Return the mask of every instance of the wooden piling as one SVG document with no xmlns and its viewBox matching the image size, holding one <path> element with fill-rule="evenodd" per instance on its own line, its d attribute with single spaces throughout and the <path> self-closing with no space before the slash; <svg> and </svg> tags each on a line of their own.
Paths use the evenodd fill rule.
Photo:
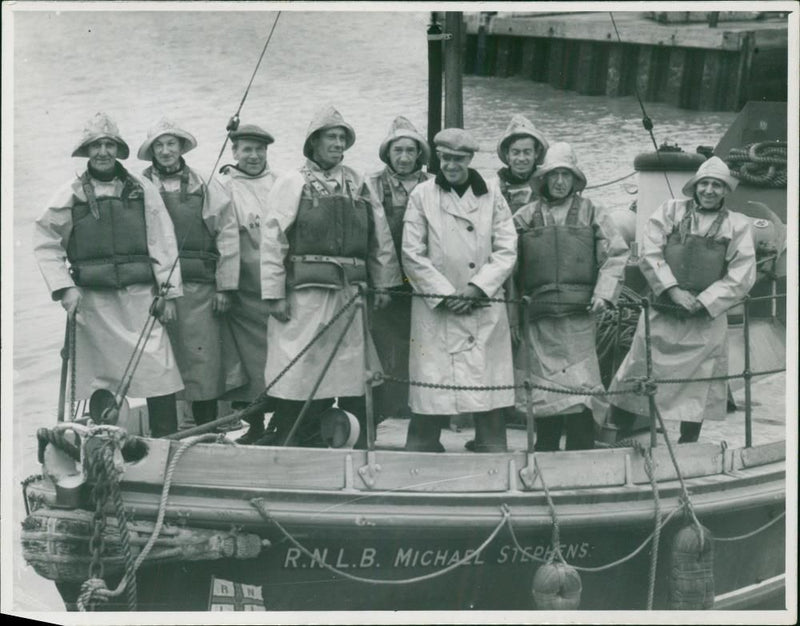
<svg viewBox="0 0 800 626">
<path fill-rule="evenodd" d="M 665 101 L 675 106 L 680 106 L 681 102 L 684 71 L 687 53 L 686 49 L 680 48 L 672 48 L 669 52 L 667 73 L 664 85 L 664 90 L 660 95 L 659 100 Z"/>
<path fill-rule="evenodd" d="M 552 86 L 556 88 L 561 89 L 565 87 L 567 80 L 564 70 L 566 66 L 565 60 L 566 42 L 560 39 L 555 39 L 550 42 L 550 48 L 547 66 L 547 82 Z"/>
<path fill-rule="evenodd" d="M 497 50 L 495 75 L 499 77 L 509 77 L 512 73 L 512 37 L 497 37 Z"/>
<path fill-rule="evenodd" d="M 653 46 L 640 46 L 638 52 L 635 85 L 636 90 L 639 96 L 643 101 L 652 100 L 651 87 L 652 79 L 655 73 L 655 52 Z"/>
<path fill-rule="evenodd" d="M 526 38 L 522 44 L 522 53 L 520 67 L 520 75 L 525 78 L 535 80 L 535 76 L 536 64 L 542 62 L 537 57 L 537 39 L 533 38 Z"/>
<path fill-rule="evenodd" d="M 621 44 L 610 44 L 608 52 L 608 56 L 606 76 L 605 95 L 609 97 L 617 97 L 623 95 L 624 86 L 623 81 L 624 61 L 623 48 Z"/>
<path fill-rule="evenodd" d="M 704 56 L 702 70 L 702 74 L 699 86 L 699 96 L 697 106 L 698 110 L 715 110 L 719 108 L 720 104 L 720 93 L 722 52 L 713 51 L 707 51 Z"/>
</svg>

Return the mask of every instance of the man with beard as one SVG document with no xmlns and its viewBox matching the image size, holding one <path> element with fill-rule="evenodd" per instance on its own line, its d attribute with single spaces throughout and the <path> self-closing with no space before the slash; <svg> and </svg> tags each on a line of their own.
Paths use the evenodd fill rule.
<svg viewBox="0 0 800 626">
<path fill-rule="evenodd" d="M 130 148 L 121 137 L 116 123 L 105 113 L 97 113 L 85 126 L 81 140 L 71 156 L 89 158 L 86 170 L 57 193 L 36 223 L 34 235 L 34 252 L 53 299 L 58 301 L 76 323 L 75 350 L 76 368 L 75 399 L 87 399 L 97 389 L 117 391 L 128 363 L 151 313 L 154 297 L 161 291 L 157 309 L 161 323 L 170 324 L 176 317 L 175 299 L 182 295 L 181 272 L 173 226 L 160 194 L 150 181 L 125 169 L 118 160 L 128 158 Z M 147 397 L 151 436 L 158 437 L 177 432 L 175 394 L 183 385 L 168 339 L 161 324 L 156 324 L 141 350 L 141 356 L 127 392 L 133 397 Z"/>
<path fill-rule="evenodd" d="M 402 281 L 389 227 L 381 204 L 372 196 L 362 176 L 342 163 L 345 151 L 355 143 L 355 131 L 331 105 L 315 114 L 308 129 L 303 149 L 306 160 L 302 167 L 279 178 L 269 197 L 269 211 L 264 223 L 261 250 L 261 288 L 271 316 L 268 326 L 268 350 L 265 379 L 273 380 L 356 293 L 358 283 L 381 289 L 397 287 Z M 332 365 L 323 378 L 308 412 L 290 444 L 321 446 L 320 414 L 338 399 L 338 407 L 355 415 L 361 427 L 356 447 L 366 446 L 365 372 L 368 362 L 377 366 L 377 356 L 370 336 L 365 338 L 360 311 L 341 342 Z M 347 319 L 342 315 L 284 375 L 271 390 L 278 401 L 272 422 L 276 423 L 277 441 L 283 444 L 344 328 Z M 374 297 L 375 309 L 384 308 L 391 299 L 385 293 Z M 365 347 L 371 354 L 367 362 Z"/>
<path fill-rule="evenodd" d="M 403 222 L 409 195 L 417 185 L 431 177 L 421 169 L 430 160 L 430 149 L 424 138 L 405 117 L 399 116 L 393 122 L 388 134 L 379 147 L 379 157 L 387 166 L 368 177 L 367 183 L 374 196 L 381 199 L 399 260 L 401 255 Z M 385 372 L 397 378 L 408 379 L 408 369 L 411 301 L 411 287 L 404 274 L 402 286 L 397 289 L 389 306 L 375 312 L 372 318 L 373 337 Z M 398 416 L 409 417 L 408 384 L 387 381 L 375 389 L 375 415 L 381 417 Z"/>
</svg>

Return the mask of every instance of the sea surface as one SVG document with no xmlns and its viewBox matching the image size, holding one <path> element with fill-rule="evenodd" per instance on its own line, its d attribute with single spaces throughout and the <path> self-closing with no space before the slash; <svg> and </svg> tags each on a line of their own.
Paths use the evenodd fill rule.
<svg viewBox="0 0 800 626">
<path fill-rule="evenodd" d="M 13 343 L 4 336 L 3 349 L 13 348 L 13 419 L 4 414 L 3 435 L 14 439 L 14 477 L 4 483 L 15 497 L 14 608 L 20 610 L 64 610 L 52 584 L 41 579 L 22 562 L 16 540 L 23 513 L 18 481 L 37 471 L 35 429 L 55 422 L 65 316 L 59 304 L 52 302 L 32 256 L 32 225 L 57 189 L 84 168 L 84 160 L 70 158 L 86 120 L 101 110 L 115 118 L 132 152 L 125 166 L 139 172 L 148 165 L 134 156 L 150 126 L 167 115 L 196 136 L 200 146 L 186 156 L 187 162 L 208 177 L 225 138 L 225 125 L 238 106 L 277 13 L 258 11 L 96 11 L 86 4 L 83 11 L 17 11 L 13 16 L 13 179 L 13 207 L 4 206 L 4 227 L 13 226 L 13 250 L 4 250 L 4 277 L 8 279 L 13 260 Z M 429 12 L 323 12 L 289 11 L 283 12 L 241 112 L 242 123 L 258 123 L 276 136 L 267 158 L 277 173 L 301 165 L 301 149 L 310 119 L 319 106 L 332 102 L 356 131 L 357 139 L 344 162 L 360 170 L 379 169 L 378 147 L 395 116 L 404 115 L 426 134 L 427 72 L 426 34 Z M 630 174 L 634 157 L 653 148 L 636 99 L 580 96 L 523 79 L 464 77 L 464 121 L 482 146 L 473 163 L 485 175 L 499 167 L 495 144 L 514 113 L 526 114 L 549 139 L 571 142 L 591 186 Z M 698 145 L 716 145 L 735 114 L 684 111 L 665 104 L 649 103 L 646 110 L 654 123 L 656 140 L 676 142 L 692 153 Z M 626 208 L 634 198 L 635 178 L 586 193 L 609 208 Z M 226 147 L 221 163 L 230 162 L 230 147 Z"/>
</svg>

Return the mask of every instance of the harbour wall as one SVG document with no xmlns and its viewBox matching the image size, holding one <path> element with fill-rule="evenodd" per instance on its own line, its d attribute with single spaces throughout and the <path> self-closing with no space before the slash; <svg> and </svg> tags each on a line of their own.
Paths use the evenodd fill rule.
<svg viewBox="0 0 800 626">
<path fill-rule="evenodd" d="M 786 100 L 788 76 L 788 22 L 784 15 L 772 15 L 753 20 L 752 13 L 742 13 L 742 21 L 725 20 L 712 27 L 708 23 L 689 21 L 682 23 L 648 18 L 644 13 L 614 13 L 614 23 L 608 12 L 558 14 L 500 14 L 478 13 L 464 14 L 463 69 L 466 74 L 503 77 L 516 76 L 586 95 L 629 96 L 638 92 L 643 101 L 664 102 L 690 110 L 737 111 L 749 100 Z"/>
</svg>

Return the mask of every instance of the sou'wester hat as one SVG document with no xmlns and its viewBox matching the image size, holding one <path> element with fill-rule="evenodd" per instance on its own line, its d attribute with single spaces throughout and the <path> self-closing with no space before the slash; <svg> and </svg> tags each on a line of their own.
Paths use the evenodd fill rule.
<svg viewBox="0 0 800 626">
<path fill-rule="evenodd" d="M 571 171 L 574 175 L 576 179 L 573 192 L 580 192 L 586 187 L 587 181 L 584 174 L 577 164 L 577 158 L 571 146 L 565 142 L 558 142 L 551 145 L 546 152 L 545 158 L 541 164 L 534 173 L 534 180 L 539 192 L 544 186 L 547 174 L 552 171 L 559 168 L 565 168 Z"/>
<path fill-rule="evenodd" d="M 524 116 L 518 114 L 513 116 L 503 135 L 497 145 L 497 152 L 498 156 L 503 163 L 508 165 L 507 156 L 507 151 L 512 139 L 516 140 L 523 137 L 528 136 L 532 138 L 541 145 L 541 149 L 536 161 L 537 165 L 541 164 L 549 147 L 549 143 L 541 132 Z"/>
<path fill-rule="evenodd" d="M 727 185 L 731 191 L 735 190 L 738 184 L 738 180 L 732 176 L 728 167 L 722 159 L 716 156 L 713 156 L 701 164 L 696 173 L 683 186 L 682 191 L 685 196 L 690 197 L 694 195 L 696 183 L 705 178 L 713 178 L 721 181 Z"/>
<path fill-rule="evenodd" d="M 311 144 L 311 139 L 315 132 L 336 127 L 342 127 L 345 131 L 346 137 L 345 150 L 349 149 L 355 142 L 356 137 L 354 129 L 349 124 L 345 122 L 341 114 L 331 105 L 326 105 L 315 114 L 308 128 L 303 148 L 303 155 L 309 159 L 313 156 Z"/>
<path fill-rule="evenodd" d="M 150 161 L 153 160 L 152 144 L 160 137 L 164 135 L 171 135 L 176 137 L 181 140 L 181 156 L 197 146 L 197 142 L 194 136 L 182 129 L 172 121 L 166 118 L 163 118 L 148 130 L 147 138 L 138 149 L 137 156 L 140 160 Z"/>
<path fill-rule="evenodd" d="M 120 135 L 119 128 L 112 118 L 103 112 L 98 112 L 87 122 L 83 130 L 82 136 L 80 141 L 72 153 L 72 157 L 88 157 L 88 145 L 102 138 L 108 138 L 114 141 L 118 146 L 117 159 L 126 159 L 129 155 L 129 148 L 127 144 Z"/>
<path fill-rule="evenodd" d="M 246 139 L 263 142 L 266 146 L 272 144 L 275 140 L 273 135 L 259 126 L 254 124 L 244 124 L 246 125 L 241 125 L 235 130 L 230 131 L 228 136 L 231 141 L 242 139 Z"/>
<path fill-rule="evenodd" d="M 437 151 L 457 155 L 470 156 L 479 150 L 479 146 L 477 142 L 468 131 L 460 128 L 447 128 L 438 132 L 434 137 L 434 144 Z"/>
<path fill-rule="evenodd" d="M 408 119 L 402 116 L 398 116 L 393 121 L 389 133 L 382 142 L 379 148 L 379 156 L 381 160 L 388 165 L 390 164 L 389 155 L 389 150 L 392 142 L 401 138 L 409 138 L 414 140 L 418 145 L 421 152 L 421 164 L 427 164 L 430 159 L 430 148 L 427 142 Z"/>
</svg>

